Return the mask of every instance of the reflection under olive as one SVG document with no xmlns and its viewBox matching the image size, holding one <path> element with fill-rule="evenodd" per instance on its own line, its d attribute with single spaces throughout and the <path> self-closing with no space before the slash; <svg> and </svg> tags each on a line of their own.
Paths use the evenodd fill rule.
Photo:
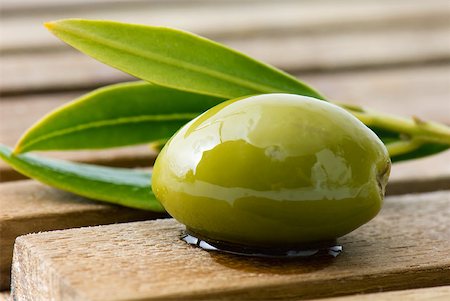
<svg viewBox="0 0 450 301">
<path fill-rule="evenodd" d="M 226 101 L 212 108 L 184 126 L 171 138 L 162 150 L 155 163 L 152 184 L 153 191 L 170 215 L 185 225 L 189 232 L 207 241 L 221 242 L 264 249 L 276 247 L 296 248 L 333 240 L 350 232 L 372 219 L 380 210 L 383 202 L 384 190 L 390 172 L 390 159 L 384 144 L 374 133 L 355 117 L 338 106 L 309 97 L 287 94 L 267 94 Z"/>
</svg>

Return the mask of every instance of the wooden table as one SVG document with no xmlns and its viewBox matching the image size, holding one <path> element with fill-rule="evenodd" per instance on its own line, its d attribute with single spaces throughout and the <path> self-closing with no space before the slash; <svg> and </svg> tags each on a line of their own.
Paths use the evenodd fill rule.
<svg viewBox="0 0 450 301">
<path fill-rule="evenodd" d="M 330 298 L 326 300 L 450 300 L 450 151 L 432 157 L 394 165 L 384 209 L 376 219 L 340 240 L 345 251 L 335 259 L 296 260 L 292 261 L 251 259 L 205 252 L 187 245 L 177 239 L 182 226 L 170 219 L 145 221 L 165 216 L 98 203 L 27 180 L 0 161 L 0 289 L 0 300 L 9 298 L 11 266 L 13 295 L 18 300 L 100 300 L 205 299 L 283 299 L 298 300 Z M 121 1 L 111 0 L 41 0 L 27 1 L 3 0 L 1 10 L 0 142 L 13 146 L 24 130 L 50 110 L 96 87 L 133 78 L 86 57 L 60 42 L 43 28 L 42 22 L 69 17 L 107 19 L 176 27 L 195 32 L 231 46 L 294 74 L 336 101 L 362 105 L 403 115 L 413 115 L 450 124 L 450 6 L 447 0 L 422 1 L 418 0 L 339 1 L 247 0 L 146 0 Z M 145 146 L 90 152 L 51 152 L 44 155 L 72 160 L 119 166 L 151 166 L 156 155 Z M 57 229 L 69 229 L 22 236 L 16 240 L 12 265 L 14 239 L 23 234 Z M 103 225 L 87 228 L 77 227 Z"/>
</svg>

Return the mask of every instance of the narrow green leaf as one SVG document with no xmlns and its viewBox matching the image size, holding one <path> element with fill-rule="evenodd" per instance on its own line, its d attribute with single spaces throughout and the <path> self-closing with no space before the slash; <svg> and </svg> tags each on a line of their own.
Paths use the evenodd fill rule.
<svg viewBox="0 0 450 301">
<path fill-rule="evenodd" d="M 35 179 L 51 186 L 83 196 L 94 199 L 129 207 L 159 212 L 165 212 L 162 206 L 156 199 L 151 190 L 151 172 L 138 171 L 129 169 L 105 167 L 44 158 L 28 154 L 16 155 L 12 154 L 11 149 L 4 145 L 0 145 L 0 157 L 17 171 L 27 176 Z"/>
<path fill-rule="evenodd" d="M 72 46 L 102 62 L 147 81 L 167 87 L 225 98 L 235 98 L 247 95 L 254 94 L 281 92 L 304 95 L 322 99 L 320 94 L 291 76 L 273 67 L 255 60 L 243 54 L 217 43 L 193 34 L 169 28 L 148 26 L 105 21 L 101 21 L 74 19 L 69 19 L 46 23 L 46 27 L 59 38 Z"/>
<path fill-rule="evenodd" d="M 391 157 L 391 161 L 394 163 L 402 161 L 410 160 L 423 157 L 429 156 L 449 149 L 448 145 L 432 143 L 430 143 L 426 144 L 420 145 L 414 148 L 407 152 L 400 154 L 392 154 Z M 386 145 L 389 151 L 390 147 L 390 145 L 388 142 Z M 401 140 L 400 139 L 397 143 L 401 142 Z"/>
<path fill-rule="evenodd" d="M 21 153 L 36 150 L 98 149 L 143 143 L 169 138 L 183 125 L 211 107 L 223 101 L 225 99 L 166 88 L 142 82 L 134 82 L 109 86 L 92 92 L 53 111 L 38 122 L 25 133 L 16 146 L 15 153 Z"/>
</svg>

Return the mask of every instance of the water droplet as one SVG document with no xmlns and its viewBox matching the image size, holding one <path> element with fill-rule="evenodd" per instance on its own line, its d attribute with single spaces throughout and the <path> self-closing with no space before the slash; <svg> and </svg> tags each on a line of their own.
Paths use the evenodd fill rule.
<svg viewBox="0 0 450 301">
<path fill-rule="evenodd" d="M 297 249 L 280 247 L 280 248 L 272 247 L 274 248 L 262 249 L 257 247 L 240 245 L 231 243 L 216 241 L 208 241 L 202 238 L 197 237 L 197 235 L 187 230 L 180 235 L 182 240 L 189 244 L 208 251 L 214 251 L 227 253 L 236 255 L 254 257 L 283 258 L 287 258 L 308 257 L 322 255 L 336 257 L 342 252 L 343 248 L 334 241 L 325 242 L 320 244 L 311 245 L 310 247 L 306 246 Z"/>
</svg>

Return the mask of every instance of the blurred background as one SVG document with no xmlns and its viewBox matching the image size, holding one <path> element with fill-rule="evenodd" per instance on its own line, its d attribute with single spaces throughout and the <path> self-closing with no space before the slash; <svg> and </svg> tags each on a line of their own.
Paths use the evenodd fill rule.
<svg viewBox="0 0 450 301">
<path fill-rule="evenodd" d="M 199 34 L 227 45 L 288 72 L 309 84 L 332 101 L 360 105 L 387 112 L 450 124 L 450 0 L 172 0 L 0 0 L 0 143 L 13 146 L 25 130 L 50 111 L 98 87 L 119 82 L 135 80 L 130 76 L 100 63 L 62 43 L 44 28 L 43 22 L 66 18 L 108 19 L 127 22 L 174 27 Z M 148 218 L 141 213 L 131 213 L 122 208 L 97 204 L 42 186 L 33 181 L 15 181 L 24 178 L 0 160 L 0 239 L 0 291 L 8 288 L 14 238 L 25 233 Z M 433 237 L 446 234 L 441 205 L 428 206 L 418 206 L 419 228 L 412 227 L 415 236 L 403 236 L 407 219 L 397 218 L 393 224 L 396 234 L 386 236 L 392 249 L 381 247 L 383 256 L 374 256 L 369 241 L 359 241 L 368 248 L 363 264 L 356 264 L 353 268 L 370 267 L 368 274 L 378 272 L 379 279 L 392 279 L 393 275 L 371 267 L 385 261 L 387 251 L 397 249 L 396 266 L 404 260 L 405 278 L 389 288 L 408 282 L 411 287 L 444 283 L 437 273 L 448 271 L 448 263 L 438 251 L 446 247 L 424 235 L 431 227 L 422 227 L 426 218 L 433 219 L 436 229 L 427 233 Z M 394 165 L 387 194 L 396 194 L 450 189 L 450 150 L 435 156 Z M 116 166 L 150 166 L 158 153 L 145 145 L 99 151 L 49 152 L 44 155 L 63 159 Z M 419 196 L 417 200 L 429 205 L 449 195 L 443 194 L 429 199 Z M 384 288 L 373 284 L 376 275 L 367 274 L 367 287 L 371 290 Z M 404 211 L 394 202 L 395 213 Z M 0 293 L 0 301 L 7 297 L 8 293 Z M 422 268 L 422 276 L 412 279 Z M 336 293 L 346 293 L 340 287 Z M 381 238 L 375 235 L 374 242 Z M 40 263 L 39 268 L 48 266 Z"/>
<path fill-rule="evenodd" d="M 13 146 L 24 130 L 50 110 L 94 88 L 117 82 L 133 80 L 130 76 L 102 64 L 76 51 L 53 36 L 43 27 L 43 22 L 63 18 L 107 19 L 137 23 L 175 27 L 196 33 L 218 41 L 291 73 L 316 88 L 332 100 L 352 104 L 356 104 L 407 116 L 414 116 L 450 124 L 450 0 L 376 0 L 297 0 L 131 0 L 127 1 L 107 0 L 1 0 L 0 111 L 0 142 Z M 66 159 L 121 166 L 150 164 L 154 155 L 144 146 L 123 149 L 94 152 L 68 152 L 51 154 Z M 0 162 L 0 174 L 3 182 L 21 177 L 4 164 Z"/>
</svg>

